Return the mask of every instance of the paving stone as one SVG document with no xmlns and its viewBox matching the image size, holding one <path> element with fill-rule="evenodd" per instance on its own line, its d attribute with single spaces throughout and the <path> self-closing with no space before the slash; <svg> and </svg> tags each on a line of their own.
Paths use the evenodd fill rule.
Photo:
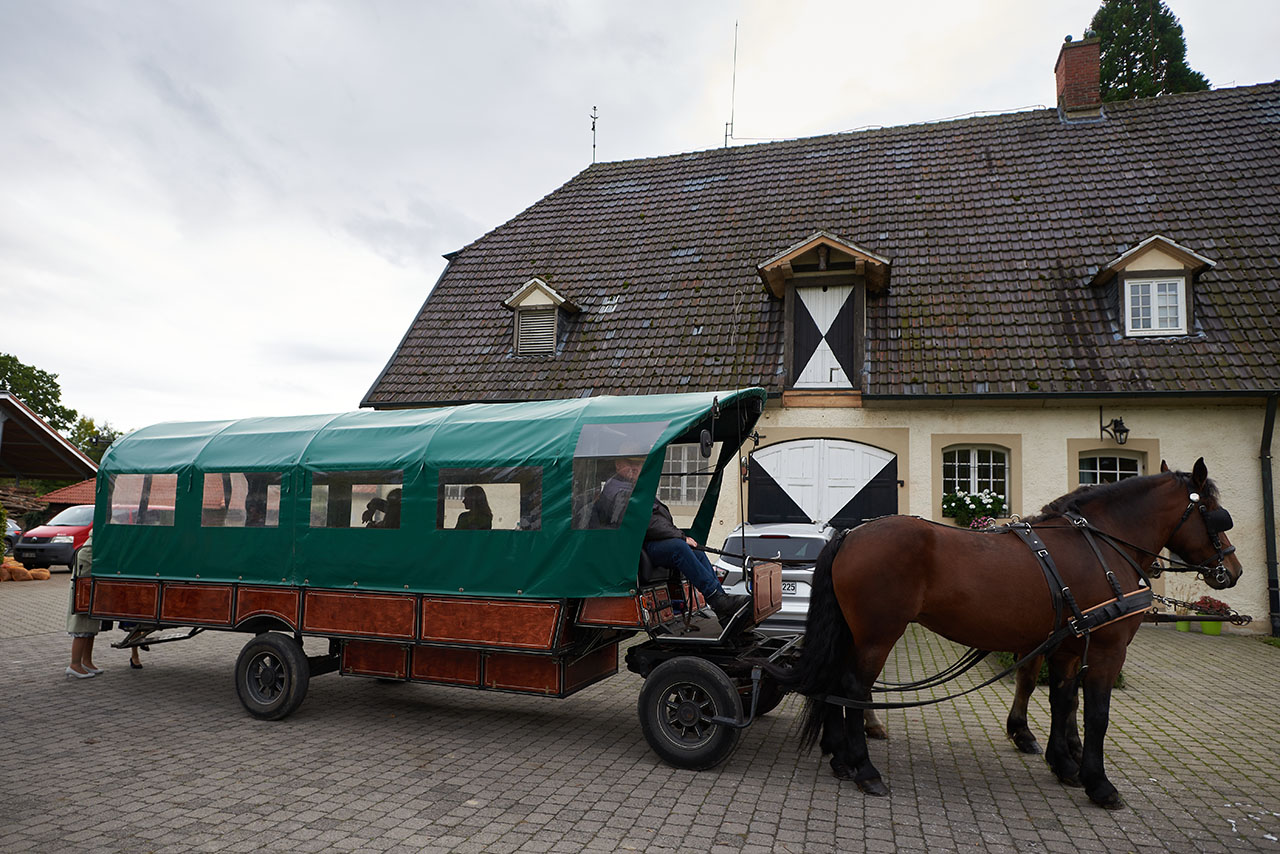
<svg viewBox="0 0 1280 854">
<path fill-rule="evenodd" d="M 1140 629 L 1125 665 L 1128 687 L 1114 695 L 1107 753 L 1109 774 L 1129 806 L 1120 812 L 1101 811 L 1079 790 L 1059 786 L 1040 757 L 1019 755 L 1002 735 L 1011 686 L 1003 683 L 951 702 L 884 715 L 892 741 L 870 746 L 892 794 L 874 799 L 833 778 L 821 756 L 796 751 L 800 703 L 792 697 L 743 733 L 739 750 L 716 770 L 698 773 L 667 767 L 649 751 L 634 717 L 640 678 L 626 672 L 562 701 L 329 676 L 314 680 L 306 703 L 285 722 L 257 722 L 240 708 L 230 676 L 244 637 L 211 631 L 180 644 L 154 645 L 141 671 L 129 671 L 125 653 L 108 646 L 120 633 L 99 635 L 97 657 L 110 673 L 74 684 L 61 677 L 69 642 L 63 631 L 66 578 L 0 586 L 0 714 L 7 723 L 0 779 L 9 795 L 0 811 L 0 853 L 333 851 L 498 852 L 637 850 L 691 852 L 995 851 L 1000 852 L 1275 851 L 1280 822 L 1280 652 L 1251 638 L 1181 634 L 1158 626 Z M 891 654 L 887 676 L 901 680 L 935 673 L 958 656 L 953 645 L 913 629 Z M 1044 742 L 1048 720 L 1046 691 L 1032 696 L 1031 725 Z"/>
</svg>

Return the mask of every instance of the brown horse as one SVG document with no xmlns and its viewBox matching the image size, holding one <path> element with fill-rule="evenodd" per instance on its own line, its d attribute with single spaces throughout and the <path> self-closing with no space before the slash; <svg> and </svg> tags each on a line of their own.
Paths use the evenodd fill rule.
<svg viewBox="0 0 1280 854">
<path fill-rule="evenodd" d="M 911 517 L 888 517 L 865 524 L 834 539 L 818 559 L 802 657 L 783 681 L 809 697 L 804 730 L 807 745 L 819 741 L 837 777 L 854 780 L 869 795 L 888 791 L 868 755 L 862 706 L 871 706 L 871 690 L 891 650 L 912 621 L 956 642 L 977 649 L 1031 652 L 1073 616 L 1068 607 L 1058 620 L 1044 571 L 1032 550 L 1015 535 L 971 532 Z M 1138 570 L 1166 547 L 1186 559 L 1183 569 L 1201 572 L 1210 586 L 1220 589 L 1236 584 L 1242 569 L 1224 532 L 1231 525 L 1201 458 L 1191 473 L 1169 472 L 1078 490 L 1050 504 L 1043 515 L 1029 520 L 1082 612 L 1116 598 L 1108 570 L 1124 595 L 1146 588 Z M 1108 724 L 1111 689 L 1142 618 L 1139 610 L 1080 636 L 1070 633 L 1049 652 L 1051 725 L 1045 760 L 1062 783 L 1083 786 L 1093 802 L 1114 809 L 1124 805 L 1103 767 L 1103 744 Z M 1078 683 L 1084 689 L 1084 738 L 1081 753 L 1070 744 Z M 1087 647 L 1087 669 L 1080 668 Z"/>
</svg>

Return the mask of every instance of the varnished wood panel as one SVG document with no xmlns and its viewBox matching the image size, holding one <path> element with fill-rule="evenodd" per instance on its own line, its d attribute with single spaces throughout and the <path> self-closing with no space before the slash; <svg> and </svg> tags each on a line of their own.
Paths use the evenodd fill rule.
<svg viewBox="0 0 1280 854">
<path fill-rule="evenodd" d="M 359 593 L 340 591 L 317 591 L 309 590 L 305 592 L 304 606 L 303 631 L 324 634 L 351 635 L 410 640 L 414 637 L 414 610 L 415 599 L 412 595 Z"/>
<path fill-rule="evenodd" d="M 781 566 L 776 563 L 759 563 L 754 566 L 754 588 L 753 592 L 755 612 L 755 619 L 756 623 L 781 610 L 782 603 L 781 580 Z"/>
<path fill-rule="evenodd" d="M 408 675 L 408 648 L 397 644 L 362 641 L 349 641 L 343 644 L 342 663 L 342 672 L 347 674 L 402 679 Z"/>
<path fill-rule="evenodd" d="M 236 597 L 235 620 L 237 625 L 251 617 L 264 615 L 278 617 L 292 628 L 297 628 L 300 591 L 296 589 L 287 589 L 241 586 Z"/>
<path fill-rule="evenodd" d="M 133 581 L 94 579 L 94 586 L 92 616 L 99 617 L 142 620 L 153 622 L 157 620 L 159 600 L 159 583 L 151 581 Z"/>
<path fill-rule="evenodd" d="M 479 687 L 481 683 L 481 652 L 477 650 L 417 646 L 413 648 L 411 660 L 411 675 L 412 679 L 448 684 Z"/>
<path fill-rule="evenodd" d="M 561 689 L 561 664 L 556 658 L 508 653 L 489 653 L 486 657 L 484 676 L 485 687 L 511 691 L 545 694 L 559 694 Z"/>
<path fill-rule="evenodd" d="M 163 589 L 161 608 L 161 621 L 188 624 L 231 625 L 233 588 L 230 584 L 222 585 L 166 584 Z"/>
<path fill-rule="evenodd" d="M 567 694 L 573 692 L 617 673 L 617 655 L 618 645 L 614 643 L 593 652 L 578 660 L 565 665 L 562 691 Z"/>
<path fill-rule="evenodd" d="M 584 599 L 578 619 L 578 624 L 587 625 L 622 627 L 638 627 L 642 624 L 637 596 L 624 596 L 622 597 L 600 597 Z"/>
<path fill-rule="evenodd" d="M 89 611 L 92 597 L 92 579 L 88 577 L 82 577 L 75 580 L 75 601 L 74 610 L 79 613 L 84 613 Z"/>
<path fill-rule="evenodd" d="M 557 602 L 523 602 L 446 597 L 423 597 L 421 639 L 428 642 L 457 643 L 542 650 L 553 649 L 562 606 Z"/>
</svg>

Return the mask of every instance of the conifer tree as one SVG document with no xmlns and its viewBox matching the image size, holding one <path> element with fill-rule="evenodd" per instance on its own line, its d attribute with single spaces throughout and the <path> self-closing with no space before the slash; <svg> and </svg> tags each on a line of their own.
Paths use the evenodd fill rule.
<svg viewBox="0 0 1280 854">
<path fill-rule="evenodd" d="M 1104 101 L 1120 101 L 1166 94 L 1208 90 L 1209 82 L 1203 75 L 1191 69 L 1186 62 L 1186 44 L 1180 22 L 1163 0 L 1104 0 L 1089 26 L 1101 39 L 1101 93 Z"/>
</svg>

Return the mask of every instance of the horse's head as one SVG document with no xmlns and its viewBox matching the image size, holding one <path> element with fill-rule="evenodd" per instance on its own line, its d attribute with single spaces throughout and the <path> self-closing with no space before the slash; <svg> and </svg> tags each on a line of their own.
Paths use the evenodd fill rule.
<svg viewBox="0 0 1280 854">
<path fill-rule="evenodd" d="M 1233 526 L 1230 514 L 1219 502 L 1217 488 L 1209 478 L 1204 460 L 1199 458 L 1189 476 L 1172 472 L 1175 482 L 1186 488 L 1185 499 L 1187 503 L 1166 547 L 1203 576 L 1206 583 L 1215 590 L 1235 586 L 1242 572 L 1242 567 L 1235 555 L 1235 548 L 1224 533 Z M 1167 466 L 1162 465 L 1162 471 L 1168 471 Z"/>
</svg>

